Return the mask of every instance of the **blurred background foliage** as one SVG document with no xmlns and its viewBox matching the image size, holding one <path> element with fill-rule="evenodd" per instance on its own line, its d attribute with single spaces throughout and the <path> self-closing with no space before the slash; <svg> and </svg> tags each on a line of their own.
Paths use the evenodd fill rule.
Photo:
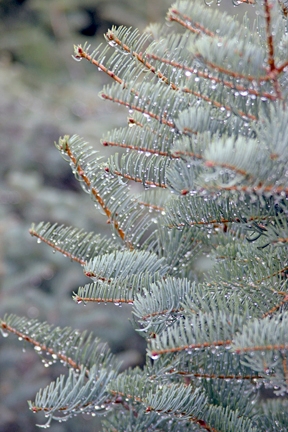
<svg viewBox="0 0 288 432">
<path fill-rule="evenodd" d="M 100 138 L 106 130 L 126 124 L 127 111 L 98 99 L 98 92 L 109 79 L 84 61 L 81 65 L 72 60 L 73 44 L 84 43 L 87 39 L 94 48 L 101 42 L 105 43 L 103 33 L 114 24 L 122 24 L 143 29 L 148 23 L 163 20 L 171 0 L 48 0 L 0 0 L 0 89 L 1 93 L 0 114 L 0 315 L 11 313 L 47 321 L 57 325 L 91 330 L 104 341 L 108 342 L 113 352 L 123 359 L 124 367 L 143 363 L 146 350 L 141 338 L 136 335 L 129 321 L 130 307 L 117 308 L 113 305 L 78 306 L 71 299 L 72 292 L 87 282 L 80 267 L 58 254 L 54 255 L 48 246 L 40 245 L 29 236 L 28 230 L 32 222 L 46 221 L 57 222 L 101 233 L 111 233 L 105 219 L 94 208 L 93 204 L 72 175 L 69 165 L 63 160 L 54 146 L 54 142 L 62 135 L 75 133 L 82 136 L 103 154 L 107 154 L 107 148 L 100 147 Z M 0 432 L 27 432 L 39 430 L 35 425 L 36 419 L 28 409 L 26 399 L 33 399 L 37 391 L 65 370 L 59 364 L 45 369 L 35 352 L 21 343 L 9 335 L 9 342 L 0 337 Z M 51 432 L 77 431 L 88 432 L 101 430 L 97 420 L 83 417 L 67 423 L 56 423 L 51 426 Z"/>
</svg>

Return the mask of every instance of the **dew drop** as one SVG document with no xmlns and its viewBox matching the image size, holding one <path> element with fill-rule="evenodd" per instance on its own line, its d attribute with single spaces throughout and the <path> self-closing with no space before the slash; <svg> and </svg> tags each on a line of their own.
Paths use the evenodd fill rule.
<svg viewBox="0 0 288 432">
<path fill-rule="evenodd" d="M 157 360 L 160 356 L 158 353 L 154 352 L 152 352 L 150 356 L 152 360 Z"/>
<path fill-rule="evenodd" d="M 1 327 L 1 332 L 3 337 L 5 338 L 8 337 L 9 333 L 4 331 Z"/>
<path fill-rule="evenodd" d="M 82 59 L 82 57 L 80 57 L 72 55 L 72 57 L 75 61 L 80 62 Z"/>
</svg>

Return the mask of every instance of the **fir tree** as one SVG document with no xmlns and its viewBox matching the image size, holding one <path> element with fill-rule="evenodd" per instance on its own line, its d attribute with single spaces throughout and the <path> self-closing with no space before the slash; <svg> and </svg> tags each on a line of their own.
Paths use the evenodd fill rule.
<svg viewBox="0 0 288 432">
<path fill-rule="evenodd" d="M 252 25 L 245 16 L 242 25 L 234 18 L 210 9 L 200 1 L 177 1 L 168 12 L 167 19 L 173 26 L 151 25 L 144 34 L 123 27 L 110 29 L 105 36 L 109 45 L 91 52 L 87 46 L 75 46 L 75 60 L 86 59 L 113 79 L 115 83 L 104 88 L 100 95 L 102 99 L 112 101 L 129 108 L 128 127 L 115 130 L 103 139 L 103 145 L 119 147 L 127 152 L 112 155 L 106 162 L 78 136 L 60 138 L 56 146 L 69 162 L 76 177 L 111 224 L 111 238 L 60 225 L 43 222 L 31 228 L 31 234 L 80 264 L 92 282 L 79 289 L 73 298 L 77 303 L 98 302 L 129 303 L 133 309 L 135 329 L 147 339 L 147 361 L 145 367 L 121 372 L 115 358 L 99 340 L 71 328 L 56 328 L 46 323 L 10 315 L 0 321 L 4 335 L 10 332 L 27 341 L 50 362 L 62 361 L 70 371 L 39 392 L 30 407 L 33 412 L 43 411 L 48 418 L 47 427 L 52 419 L 65 420 L 80 413 L 105 414 L 103 428 L 107 431 L 266 431 L 288 430 L 288 421 L 286 416 L 288 383 L 287 241 L 288 147 L 287 78 L 288 68 L 287 6 L 285 1 L 263 0 L 254 4 L 257 18 Z M 198 264 L 203 257 L 209 258 L 210 268 L 202 275 Z M 140 183 L 145 191 L 136 193 L 132 182 Z M 273 397 L 263 400 L 263 389 L 269 389 Z"/>
</svg>

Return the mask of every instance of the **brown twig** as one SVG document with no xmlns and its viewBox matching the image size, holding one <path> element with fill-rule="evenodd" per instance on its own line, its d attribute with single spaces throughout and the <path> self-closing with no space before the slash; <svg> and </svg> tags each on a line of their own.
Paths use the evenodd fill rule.
<svg viewBox="0 0 288 432">
<path fill-rule="evenodd" d="M 163 116 L 161 117 L 154 113 L 145 109 L 117 98 L 114 98 L 104 93 L 101 93 L 101 97 L 104 99 L 117 103 L 126 107 L 132 110 L 134 110 L 142 113 L 152 118 L 156 119 L 160 123 L 165 124 L 171 128 L 175 128 L 175 126 L 174 122 L 168 120 Z"/>
<path fill-rule="evenodd" d="M 142 179 L 137 177 L 133 177 L 127 174 L 125 174 L 115 170 L 113 173 L 114 174 L 118 176 L 122 177 L 129 180 L 151 186 L 162 188 L 167 188 L 167 185 L 163 183 L 159 183 L 148 180 Z"/>
<path fill-rule="evenodd" d="M 286 303 L 288 302 L 288 295 L 287 293 L 283 293 L 285 294 L 283 300 L 279 303 L 273 307 L 267 312 L 262 315 L 262 318 L 264 318 L 270 315 L 271 315 L 278 310 Z M 279 292 L 278 294 L 280 294 Z"/>
<path fill-rule="evenodd" d="M 286 266 L 284 267 L 270 275 L 264 278 L 257 280 L 256 283 L 260 283 L 259 284 L 264 281 L 278 275 L 279 274 L 280 274 L 288 270 L 288 266 Z"/>
<path fill-rule="evenodd" d="M 173 158 L 178 158 L 180 157 L 175 154 L 173 154 L 169 152 L 156 149 L 134 146 L 129 144 L 116 142 L 109 141 L 103 140 L 105 141 L 102 141 L 103 146 L 114 146 L 142 152 L 149 153 L 161 156 Z"/>
<path fill-rule="evenodd" d="M 268 62 L 270 73 L 274 78 L 273 80 L 274 84 L 274 88 L 277 95 L 278 99 L 282 99 L 281 92 L 278 80 L 277 81 L 276 77 L 279 73 L 279 72 L 276 67 L 275 63 L 274 52 L 274 46 L 273 35 L 271 29 L 271 17 L 270 10 L 273 6 L 272 3 L 269 3 L 269 0 L 264 0 L 264 8 L 265 12 L 266 28 L 267 42 L 268 58 Z M 274 77 L 275 73 L 277 75 Z"/>
<path fill-rule="evenodd" d="M 280 195 L 282 193 L 288 194 L 288 188 L 286 187 L 277 186 L 273 185 L 267 185 L 267 186 L 260 184 L 259 184 L 255 186 L 245 185 L 226 186 L 210 185 L 212 186 L 207 185 L 205 188 L 199 190 L 199 192 L 210 189 L 210 190 L 225 191 L 245 192 L 252 193 L 263 193 L 267 192 L 268 193 Z M 188 190 L 188 192 L 186 194 L 190 192 Z"/>
<path fill-rule="evenodd" d="M 284 351 L 288 350 L 288 344 L 276 344 L 274 345 L 269 345 L 257 346 L 253 346 L 237 348 L 235 349 L 235 353 L 237 354 L 241 354 L 249 352 L 264 351 L 270 351 L 274 350 L 279 351 Z"/>
<path fill-rule="evenodd" d="M 120 298 L 116 299 L 110 299 L 104 298 L 106 299 L 100 298 L 82 297 L 78 295 L 76 295 L 75 294 L 74 299 L 77 303 L 84 303 L 84 304 L 89 302 L 104 303 L 109 303 L 120 304 L 125 303 L 131 305 L 135 302 L 131 299 Z"/>
<path fill-rule="evenodd" d="M 231 345 L 232 341 L 230 340 L 223 341 L 219 341 L 209 342 L 205 342 L 196 344 L 186 345 L 159 350 L 155 350 L 151 351 L 151 358 L 160 356 L 160 355 L 178 352 L 206 348 L 220 347 L 221 346 Z"/>
<path fill-rule="evenodd" d="M 124 88 L 128 87 L 126 85 L 121 78 L 117 76 L 114 72 L 106 68 L 103 64 L 99 62 L 85 51 L 83 49 L 80 45 L 76 47 L 75 48 L 75 57 L 81 59 L 83 58 L 87 60 L 104 72 L 111 78 L 114 80 Z"/>
<path fill-rule="evenodd" d="M 166 371 L 169 373 L 184 376 L 188 376 L 188 377 L 192 376 L 195 378 L 211 379 L 230 380 L 247 380 L 251 381 L 259 379 L 263 379 L 263 377 L 259 375 L 249 375 L 245 376 L 237 375 L 229 375 L 219 374 L 221 375 L 214 374 L 191 372 L 182 371 L 174 369 L 169 370 L 171 371 Z"/>
<path fill-rule="evenodd" d="M 191 19 L 192 18 L 188 16 L 179 12 L 178 10 L 173 8 L 174 9 L 170 9 L 169 13 L 167 15 L 167 19 L 171 21 L 174 21 L 178 23 L 193 33 L 200 34 L 202 33 L 207 35 L 213 38 L 217 36 L 212 32 L 200 24 L 196 22 L 192 23 L 196 28 L 192 27 Z"/>
<path fill-rule="evenodd" d="M 161 212 L 165 211 L 165 208 L 164 207 L 160 207 L 160 206 L 145 202 L 141 201 L 140 202 L 139 200 L 138 205 L 143 206 L 145 206 L 151 209 L 156 211 Z"/>
<path fill-rule="evenodd" d="M 141 317 L 142 320 L 145 321 L 151 318 L 158 316 L 163 316 L 163 315 L 168 313 L 169 312 L 170 314 L 183 313 L 184 309 L 185 308 L 178 308 L 176 309 L 168 309 L 155 312 L 147 314 Z"/>
</svg>

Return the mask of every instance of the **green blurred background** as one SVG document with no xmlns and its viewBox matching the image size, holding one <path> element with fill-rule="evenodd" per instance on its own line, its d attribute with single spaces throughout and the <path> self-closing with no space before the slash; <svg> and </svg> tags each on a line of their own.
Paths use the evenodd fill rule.
<svg viewBox="0 0 288 432">
<path fill-rule="evenodd" d="M 114 24 L 123 24 L 143 29 L 148 23 L 163 20 L 171 1 L 165 0 L 0 0 L 0 172 L 0 317 L 9 312 L 46 321 L 57 325 L 92 330 L 103 340 L 108 342 L 111 348 L 123 361 L 124 367 L 144 363 L 145 348 L 142 338 L 134 332 L 129 321 L 130 307 L 117 308 L 113 305 L 76 305 L 71 298 L 72 292 L 88 281 L 84 276 L 81 268 L 44 245 L 39 245 L 29 235 L 28 230 L 32 222 L 48 221 L 61 223 L 101 233 L 110 233 L 105 218 L 98 213 L 88 195 L 84 194 L 71 172 L 69 164 L 63 160 L 53 144 L 61 135 L 77 133 L 107 156 L 107 149 L 100 146 L 100 138 L 105 131 L 125 124 L 128 111 L 98 98 L 98 92 L 109 79 L 87 62 L 76 63 L 72 58 L 73 45 L 87 41 L 94 47 L 104 41 L 103 33 Z M 0 338 L 0 432 L 27 432 L 39 430 L 34 423 L 45 423 L 45 419 L 34 415 L 28 410 L 27 399 L 33 399 L 39 388 L 45 386 L 61 373 L 67 372 L 59 364 L 45 369 L 38 354 L 11 335 L 6 339 Z M 83 416 L 67 423 L 52 423 L 51 432 L 77 431 L 88 432 L 101 430 L 97 419 Z M 231 0 L 223 0 L 222 7 L 232 8 Z"/>
</svg>

